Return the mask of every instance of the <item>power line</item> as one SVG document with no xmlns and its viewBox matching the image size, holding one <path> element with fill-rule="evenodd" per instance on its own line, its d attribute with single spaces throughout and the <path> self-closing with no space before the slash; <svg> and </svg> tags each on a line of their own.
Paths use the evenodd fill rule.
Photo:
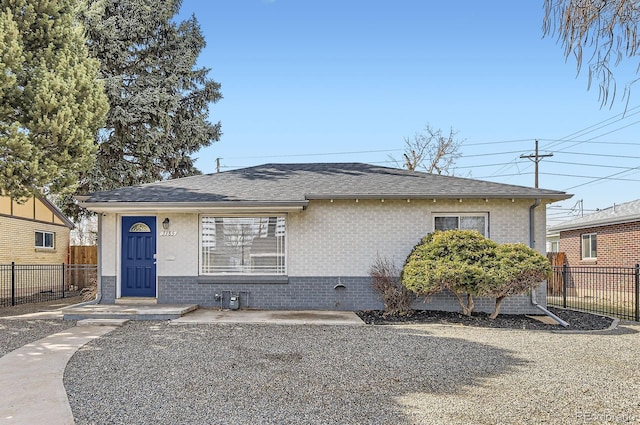
<svg viewBox="0 0 640 425">
<path fill-rule="evenodd" d="M 589 144 L 610 145 L 623 145 L 636 146 L 640 146 L 640 142 L 622 142 L 602 141 L 584 140 L 582 141 L 575 141 L 584 144 Z M 563 140 L 555 139 L 542 139 L 541 137 L 540 141 L 561 141 Z"/>
<path fill-rule="evenodd" d="M 540 175 L 546 176 L 550 176 L 569 177 L 576 178 L 595 179 L 600 180 L 605 179 L 619 181 L 631 181 L 636 182 L 640 181 L 640 179 L 614 178 L 615 175 L 634 170 L 636 169 L 632 169 L 630 170 L 626 170 L 620 173 L 617 173 L 611 176 L 606 176 L 602 177 L 592 176 L 574 175 L 570 174 L 554 173 L 541 172 Z M 526 173 L 521 173 L 503 174 L 496 176 L 488 176 L 474 177 L 477 179 L 486 179 L 499 177 L 503 177 L 524 176 L 534 174 L 531 172 Z M 565 190 L 571 189 L 578 186 L 574 186 L 574 187 L 566 189 Z M 640 171 L 640 167 L 638 167 L 638 171 Z"/>
<path fill-rule="evenodd" d="M 640 110 L 630 115 L 627 113 L 640 108 L 640 105 L 636 105 L 622 113 L 618 114 L 585 128 L 572 133 L 558 141 L 548 146 L 547 148 L 552 148 L 560 145 L 564 143 L 569 143 L 578 137 L 592 132 L 608 126 L 637 114 L 640 113 Z M 513 165 L 518 165 L 515 163 L 510 166 L 504 166 L 494 172 L 491 176 L 496 176 L 496 174 L 509 169 L 513 167 Z M 613 130 L 609 132 L 592 138 L 588 140 L 588 142 L 598 137 L 602 137 L 603 136 L 627 127 L 627 126 Z M 580 143 L 574 143 L 576 144 L 563 149 L 568 149 Z M 602 126 L 600 125 L 613 120 L 614 121 Z M 560 152 L 557 149 L 556 152 Z M 620 118 L 616 120 L 619 116 Z"/>
<path fill-rule="evenodd" d="M 566 143 L 574 141 L 578 137 L 587 134 L 591 133 L 637 114 L 640 113 L 640 111 L 634 113 L 629 115 L 627 113 L 634 110 L 640 108 L 640 105 L 636 105 L 622 113 L 615 115 L 597 123 L 580 130 L 574 132 L 562 138 L 555 144 L 550 145 L 550 146 L 546 148 L 553 148 L 559 144 Z M 605 125 L 600 125 L 612 120 L 615 120 L 615 121 Z M 616 120 L 615 119 L 621 117 Z"/>
<path fill-rule="evenodd" d="M 595 179 L 597 180 L 604 179 L 618 181 L 626 181 L 639 182 L 640 179 L 619 178 L 611 177 L 628 171 L 634 170 L 632 169 L 630 170 L 626 170 L 620 173 L 611 176 L 599 177 L 592 176 L 574 175 L 569 174 L 551 173 L 542 173 L 543 175 L 556 176 L 564 177 L 583 178 Z M 578 187 L 577 185 L 573 187 Z"/>
<path fill-rule="evenodd" d="M 618 158 L 639 159 L 640 159 L 640 156 L 619 155 L 607 154 L 599 154 L 580 152 L 573 152 L 563 151 L 560 153 L 567 154 L 575 155 L 592 156 L 605 157 Z"/>
<path fill-rule="evenodd" d="M 601 177 L 585 183 L 570 187 L 566 189 L 565 190 L 565 191 L 569 190 L 586 185 L 597 182 L 603 180 L 613 180 L 613 177 L 629 172 L 630 170 L 626 170 L 616 173 L 612 174 L 608 176 Z M 639 166 L 631 170 L 638 170 L 640 171 L 640 166 Z M 636 181 L 640 181 L 640 180 L 636 180 Z"/>
<path fill-rule="evenodd" d="M 635 169 L 633 167 L 613 166 L 608 165 L 592 164 L 578 163 L 574 162 L 558 161 L 549 160 L 546 162 L 551 163 L 569 165 L 585 166 L 590 167 L 605 168 L 609 168 L 622 169 L 631 170 Z"/>
<path fill-rule="evenodd" d="M 359 154 L 370 153 L 383 153 L 404 151 L 401 149 L 388 149 L 384 150 L 377 150 L 355 151 L 331 152 L 317 153 L 295 154 L 269 155 L 253 156 L 231 157 L 227 157 L 227 159 L 256 159 L 279 158 L 297 157 L 316 156 L 339 155 Z"/>
<path fill-rule="evenodd" d="M 592 140 L 596 138 L 605 136 L 610 134 L 640 123 L 640 120 L 624 126 L 617 128 L 606 133 L 601 134 L 597 136 L 595 136 L 591 139 L 589 140 Z M 562 149 L 569 149 L 578 145 L 585 143 L 586 142 L 578 142 Z M 560 152 L 563 150 L 558 150 L 556 151 Z"/>
</svg>

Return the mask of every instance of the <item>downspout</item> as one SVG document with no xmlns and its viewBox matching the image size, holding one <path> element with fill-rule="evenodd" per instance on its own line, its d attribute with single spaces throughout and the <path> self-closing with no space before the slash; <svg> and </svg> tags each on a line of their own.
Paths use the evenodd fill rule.
<svg viewBox="0 0 640 425">
<path fill-rule="evenodd" d="M 529 246 L 533 249 L 535 249 L 535 209 L 539 206 L 541 202 L 540 198 L 536 198 L 534 204 L 531 205 L 529 211 Z M 532 305 L 539 309 L 547 315 L 555 320 L 564 327 L 568 327 L 569 323 L 563 320 L 539 304 L 537 303 L 536 294 L 536 288 L 531 291 L 531 301 Z"/>
<path fill-rule="evenodd" d="M 102 237 L 102 214 L 98 212 L 97 217 L 97 261 L 97 294 L 95 299 L 77 304 L 74 306 L 83 306 L 88 305 L 99 304 L 101 300 L 101 286 L 102 264 L 102 255 L 101 257 L 102 249 L 102 245 L 101 241 Z"/>
</svg>

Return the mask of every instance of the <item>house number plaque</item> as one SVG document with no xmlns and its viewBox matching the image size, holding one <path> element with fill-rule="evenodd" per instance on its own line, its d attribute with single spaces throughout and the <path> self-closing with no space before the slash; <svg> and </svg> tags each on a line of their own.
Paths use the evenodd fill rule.
<svg viewBox="0 0 640 425">
<path fill-rule="evenodd" d="M 176 236 L 177 234 L 177 232 L 175 231 L 161 231 L 160 234 L 160 236 Z"/>
</svg>

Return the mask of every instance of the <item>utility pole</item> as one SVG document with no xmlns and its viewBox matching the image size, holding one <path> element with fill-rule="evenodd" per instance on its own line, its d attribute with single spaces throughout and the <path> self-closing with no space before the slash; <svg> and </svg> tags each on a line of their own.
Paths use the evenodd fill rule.
<svg viewBox="0 0 640 425">
<path fill-rule="evenodd" d="M 221 158 L 219 157 L 217 158 L 216 159 L 216 172 L 219 173 L 220 173 L 220 162 Z"/>
<path fill-rule="evenodd" d="M 548 157 L 552 157 L 553 153 L 541 155 L 540 156 L 538 146 L 538 140 L 535 140 L 535 153 L 528 155 L 520 155 L 520 158 L 526 158 L 532 160 L 535 164 L 535 188 L 538 188 L 539 184 L 539 163 L 543 158 Z"/>
</svg>

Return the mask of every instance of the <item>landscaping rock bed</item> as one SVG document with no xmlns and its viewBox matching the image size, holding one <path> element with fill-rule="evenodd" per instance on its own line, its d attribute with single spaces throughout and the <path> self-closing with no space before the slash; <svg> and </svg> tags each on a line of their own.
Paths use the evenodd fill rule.
<svg viewBox="0 0 640 425">
<path fill-rule="evenodd" d="M 415 310 L 408 316 L 386 315 L 380 310 L 373 310 L 356 312 L 365 323 L 377 325 L 400 324 L 432 323 L 441 324 L 452 324 L 481 327 L 541 330 L 569 330 L 573 331 L 580 330 L 601 330 L 608 329 L 613 322 L 613 318 L 587 313 L 550 307 L 547 309 L 562 319 L 569 323 L 569 327 L 547 324 L 526 315 L 499 315 L 496 319 L 490 320 L 487 313 L 474 313 L 471 317 L 455 312 L 451 312 L 424 310 Z"/>
</svg>

